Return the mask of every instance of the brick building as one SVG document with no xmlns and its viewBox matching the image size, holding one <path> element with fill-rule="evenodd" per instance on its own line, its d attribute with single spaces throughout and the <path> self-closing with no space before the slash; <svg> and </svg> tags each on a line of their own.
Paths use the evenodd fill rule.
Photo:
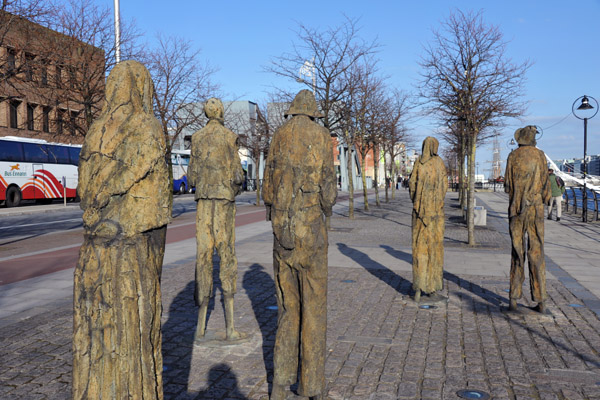
<svg viewBox="0 0 600 400">
<path fill-rule="evenodd" d="M 101 109 L 104 97 L 105 62 L 103 50 L 9 13 L 0 11 L 0 136 L 15 136 L 33 138 L 64 143 L 82 143 L 88 127 Z"/>
</svg>

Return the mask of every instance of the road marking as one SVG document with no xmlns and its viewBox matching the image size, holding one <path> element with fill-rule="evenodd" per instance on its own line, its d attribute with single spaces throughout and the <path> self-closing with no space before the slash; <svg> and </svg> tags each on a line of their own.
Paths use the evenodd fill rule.
<svg viewBox="0 0 600 400">
<path fill-rule="evenodd" d="M 11 229 L 34 226 L 43 225 L 53 224 L 65 222 L 72 222 L 77 221 L 82 222 L 82 218 L 77 218 L 73 219 L 61 220 L 56 221 L 44 222 L 29 224 L 17 225 L 5 227 L 0 227 L 0 230 Z"/>
</svg>

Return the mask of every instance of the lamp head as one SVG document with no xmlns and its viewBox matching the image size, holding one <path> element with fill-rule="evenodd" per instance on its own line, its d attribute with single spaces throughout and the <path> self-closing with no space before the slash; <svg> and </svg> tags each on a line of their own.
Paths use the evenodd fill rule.
<svg viewBox="0 0 600 400">
<path fill-rule="evenodd" d="M 587 96 L 584 95 L 582 99 L 581 104 L 577 109 L 580 110 L 589 110 L 594 108 L 590 103 L 589 105 L 589 100 Z"/>
</svg>

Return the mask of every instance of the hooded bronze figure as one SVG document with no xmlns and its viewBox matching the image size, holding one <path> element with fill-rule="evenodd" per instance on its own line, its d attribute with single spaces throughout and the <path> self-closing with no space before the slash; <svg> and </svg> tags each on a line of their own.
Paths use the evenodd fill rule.
<svg viewBox="0 0 600 400">
<path fill-rule="evenodd" d="M 423 141 L 422 154 L 415 163 L 409 181 L 410 196 L 413 203 L 412 224 L 413 288 L 415 292 L 415 301 L 420 302 L 422 293 L 431 296 L 443 288 L 443 272 L 444 252 L 443 243 L 445 223 L 444 218 L 444 201 L 448 185 L 445 165 L 437 153 L 439 142 L 434 137 L 428 137 Z"/>
<path fill-rule="evenodd" d="M 544 153 L 536 147 L 535 137 L 538 129 L 534 126 L 528 126 L 516 130 L 515 137 L 519 145 L 517 149 L 511 152 L 508 158 L 505 175 L 505 190 L 509 195 L 509 226 L 512 245 L 510 279 L 510 301 L 509 310 L 517 311 L 517 300 L 522 297 L 522 287 L 524 280 L 524 265 L 526 256 L 528 260 L 531 294 L 533 301 L 538 303 L 537 310 L 543 313 L 547 312 L 545 301 L 547 297 L 546 288 L 544 248 L 544 204 L 548 202 L 551 196 L 546 159 Z"/>
<path fill-rule="evenodd" d="M 83 210 L 84 238 L 74 276 L 73 393 L 73 399 L 120 399 L 125 398 L 162 399 L 161 306 L 160 282 L 167 225 L 171 217 L 171 188 L 166 157 L 166 141 L 152 108 L 153 84 L 149 73 L 143 65 L 134 61 L 124 61 L 115 66 L 109 75 L 106 86 L 106 100 L 101 114 L 90 128 L 80 155 L 78 192 Z"/>
<path fill-rule="evenodd" d="M 207 100 L 204 106 L 204 112 L 209 121 L 206 126 L 192 135 L 191 156 L 188 172 L 189 187 L 195 187 L 195 199 L 197 204 L 196 231 L 197 254 L 195 276 L 196 283 L 195 298 L 198 308 L 198 321 L 195 339 L 200 341 L 205 335 L 208 303 L 213 292 L 213 254 L 215 247 L 220 257 L 220 277 L 224 300 L 226 325 L 226 339 L 230 341 L 240 339 L 246 336 L 236 331 L 234 325 L 234 297 L 237 286 L 237 259 L 235 253 L 235 217 L 236 213 L 235 198 L 241 191 L 243 172 L 238 152 L 239 148 L 239 140 L 236 134 L 224 126 L 224 108 L 220 99 L 212 98 Z"/>
<path fill-rule="evenodd" d="M 327 233 L 324 217 L 331 215 L 337 192 L 330 132 L 313 121 L 320 116 L 313 93 L 305 89 L 297 94 L 287 113 L 291 118 L 274 133 L 266 165 L 263 198 L 267 208 L 267 218 L 271 220 L 274 234 L 274 266 L 278 307 L 278 326 L 275 340 L 273 388 L 270 399 L 281 400 L 287 395 L 285 387 L 296 382 L 299 362 L 301 366 L 298 390 L 300 395 L 319 399 L 323 397 L 327 314 Z"/>
</svg>

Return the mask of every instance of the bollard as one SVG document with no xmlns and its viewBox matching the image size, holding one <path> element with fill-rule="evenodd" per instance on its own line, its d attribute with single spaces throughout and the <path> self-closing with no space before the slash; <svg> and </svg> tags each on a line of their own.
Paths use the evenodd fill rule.
<svg viewBox="0 0 600 400">
<path fill-rule="evenodd" d="M 64 207 L 68 206 L 67 205 L 66 185 L 66 177 L 64 176 L 62 177 L 63 191 Z"/>
</svg>

